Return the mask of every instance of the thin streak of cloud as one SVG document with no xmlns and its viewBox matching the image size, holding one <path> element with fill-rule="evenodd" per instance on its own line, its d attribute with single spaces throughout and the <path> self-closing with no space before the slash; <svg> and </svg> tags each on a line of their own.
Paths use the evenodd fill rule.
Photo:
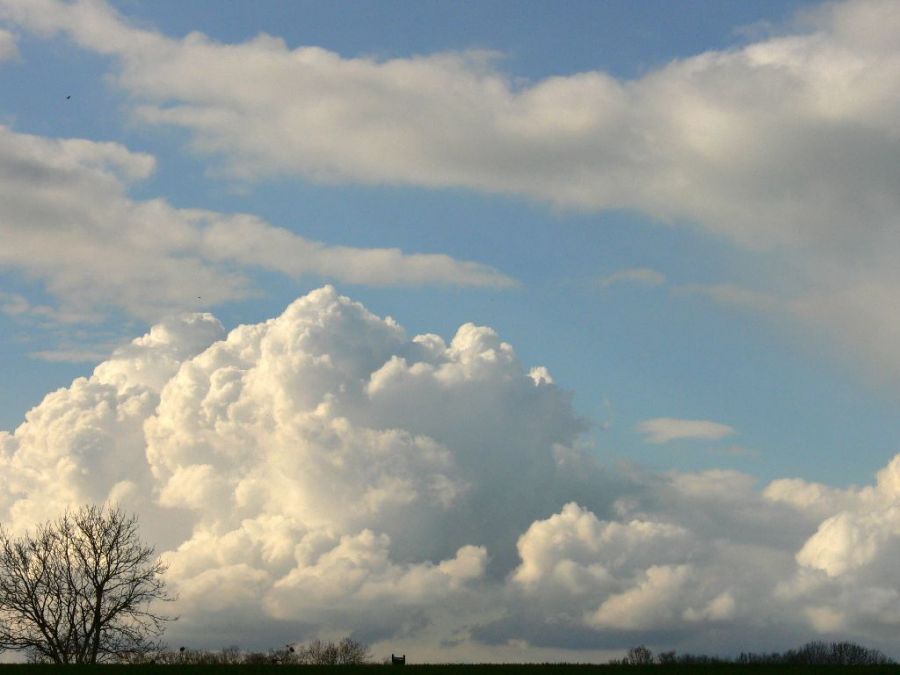
<svg viewBox="0 0 900 675">
<path fill-rule="evenodd" d="M 788 302 L 773 295 L 731 284 L 709 284 L 689 283 L 673 287 L 673 292 L 682 295 L 691 295 L 705 297 L 721 305 L 763 313 L 770 313 L 787 310 Z"/>
<path fill-rule="evenodd" d="M 760 454 L 757 450 L 738 445 L 734 445 L 723 447 L 710 449 L 710 452 L 714 454 L 735 457 L 754 458 L 758 458 Z"/>
<path fill-rule="evenodd" d="M 55 350 L 41 350 L 27 353 L 28 357 L 37 360 L 54 363 L 98 363 L 109 356 L 110 350 L 88 349 L 71 350 L 61 349 Z"/>
<path fill-rule="evenodd" d="M 629 285 L 649 287 L 654 287 L 662 285 L 666 283 L 666 277 L 660 272 L 651 268 L 641 267 L 635 267 L 621 270 L 600 278 L 597 283 L 600 289 L 606 289 L 616 285 Z"/>
<path fill-rule="evenodd" d="M 647 442 L 654 444 L 661 444 L 676 440 L 690 439 L 697 440 L 718 440 L 737 433 L 733 427 L 723 424 L 706 420 L 694 420 L 671 418 L 655 418 L 642 421 L 636 427 L 637 431 L 642 434 Z"/>
</svg>

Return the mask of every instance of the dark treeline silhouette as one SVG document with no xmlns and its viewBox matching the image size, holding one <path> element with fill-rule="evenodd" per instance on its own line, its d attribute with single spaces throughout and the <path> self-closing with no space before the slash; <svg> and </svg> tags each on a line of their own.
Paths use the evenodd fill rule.
<svg viewBox="0 0 900 675">
<path fill-rule="evenodd" d="M 848 641 L 826 643 L 819 641 L 812 641 L 797 649 L 789 650 L 783 653 L 766 654 L 744 653 L 740 654 L 737 663 L 781 663 L 793 665 L 881 665 L 894 664 L 893 660 L 877 649 L 868 648 Z"/>
<path fill-rule="evenodd" d="M 244 651 L 236 646 L 229 646 L 217 651 L 192 649 L 182 647 L 178 650 L 161 651 L 132 662 L 141 663 L 199 665 L 251 665 L 274 664 L 297 665 L 362 665 L 370 662 L 371 654 L 368 646 L 349 638 L 345 638 L 339 642 L 315 640 L 307 644 L 287 645 L 279 649 L 271 649 L 267 651 Z"/>
<path fill-rule="evenodd" d="M 832 642 L 812 641 L 799 648 L 786 651 L 769 653 L 743 652 L 735 659 L 699 654 L 679 654 L 674 651 L 661 652 L 655 656 L 650 649 L 643 645 L 630 648 L 626 656 L 609 663 L 621 665 L 714 665 L 718 664 L 775 665 L 839 665 L 843 666 L 872 665 L 886 665 L 896 663 L 879 650 L 865 647 L 851 642 Z"/>
</svg>

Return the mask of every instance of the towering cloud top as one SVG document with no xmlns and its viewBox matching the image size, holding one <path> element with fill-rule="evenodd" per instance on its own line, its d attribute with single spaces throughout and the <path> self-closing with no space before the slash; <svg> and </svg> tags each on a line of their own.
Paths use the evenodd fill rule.
<svg viewBox="0 0 900 675">
<path fill-rule="evenodd" d="M 376 625 L 364 608 L 381 600 L 400 607 L 425 607 L 464 592 L 485 574 L 489 547 L 502 540 L 511 552 L 516 530 L 501 531 L 511 511 L 523 527 L 536 512 L 532 498 L 540 483 L 553 477 L 555 446 L 570 444 L 581 429 L 565 395 L 546 380 L 536 381 L 520 365 L 512 348 L 489 329 L 465 324 L 449 345 L 433 334 L 408 339 L 395 320 L 379 318 L 328 286 L 295 301 L 281 316 L 260 324 L 241 326 L 225 336 L 220 323 L 207 313 L 163 321 L 100 364 L 92 375 L 48 396 L 13 434 L 2 436 L 4 480 L 0 489 L 0 509 L 7 526 L 20 530 L 74 503 L 112 499 L 142 513 L 145 525 L 166 548 L 187 620 L 210 609 L 203 600 L 211 582 L 234 590 L 220 594 L 216 606 L 276 619 L 312 620 L 320 612 L 337 612 L 349 627 Z"/>
</svg>

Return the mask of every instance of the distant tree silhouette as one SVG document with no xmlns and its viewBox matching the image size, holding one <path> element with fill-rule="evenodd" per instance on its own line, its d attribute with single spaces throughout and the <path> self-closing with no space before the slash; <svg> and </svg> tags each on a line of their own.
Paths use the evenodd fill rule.
<svg viewBox="0 0 900 675">
<path fill-rule="evenodd" d="M 356 665 L 368 662 L 370 658 L 370 651 L 368 646 L 347 637 L 338 643 L 316 640 L 302 647 L 298 651 L 300 662 L 305 664 L 326 665 Z"/>
<path fill-rule="evenodd" d="M 892 663 L 891 659 L 878 650 L 869 648 L 850 642 L 837 642 L 827 643 L 819 641 L 814 641 L 808 643 L 796 650 L 790 650 L 784 654 L 784 662 L 801 665 L 883 665 Z"/>
<path fill-rule="evenodd" d="M 848 641 L 827 643 L 820 641 L 812 641 L 799 648 L 781 652 L 761 653 L 743 652 L 734 660 L 722 657 L 688 653 L 678 654 L 674 651 L 660 652 L 654 661 L 660 665 L 711 665 L 732 663 L 746 665 L 833 665 L 838 666 L 861 665 L 883 665 L 894 664 L 893 660 L 877 649 L 868 648 Z M 620 660 L 614 660 L 610 662 L 625 665 L 645 665 L 653 662 L 652 652 L 644 646 L 631 647 L 626 656 Z"/>
<path fill-rule="evenodd" d="M 652 651 L 643 645 L 640 645 L 635 647 L 631 647 L 628 652 L 622 663 L 628 665 L 648 665 L 653 663 L 653 656 Z"/>
<path fill-rule="evenodd" d="M 230 665 L 234 664 L 255 665 L 277 664 L 286 665 L 360 665 L 370 662 L 370 648 L 366 645 L 347 637 L 339 642 L 315 640 L 307 645 L 297 644 L 288 644 L 281 648 L 265 651 L 253 651 L 243 652 L 236 646 L 230 646 L 217 651 L 183 648 L 177 652 L 169 651 L 159 652 L 153 656 L 153 662 L 161 664 L 214 665 Z"/>
<path fill-rule="evenodd" d="M 676 653 L 673 649 L 672 651 L 668 651 L 659 653 L 656 658 L 656 662 L 661 665 L 668 665 L 677 664 L 677 658 Z"/>
</svg>

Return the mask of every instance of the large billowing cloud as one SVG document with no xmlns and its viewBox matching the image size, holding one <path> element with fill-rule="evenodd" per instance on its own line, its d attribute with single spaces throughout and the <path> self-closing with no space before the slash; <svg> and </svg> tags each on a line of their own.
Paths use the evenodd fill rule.
<svg viewBox="0 0 900 675">
<path fill-rule="evenodd" d="M 78 139 L 52 139 L 15 132 L 0 125 L 0 236 L 5 244 L 0 249 L 0 268 L 12 269 L 42 281 L 61 306 L 43 314 L 41 318 L 65 321 L 89 318 L 114 308 L 151 321 L 170 311 L 197 307 L 199 295 L 206 306 L 246 296 L 254 291 L 248 275 L 253 268 L 271 270 L 291 276 L 325 276 L 351 283 L 378 285 L 454 284 L 468 286 L 509 286 L 514 282 L 490 267 L 434 254 L 405 254 L 395 249 L 368 249 L 326 245 L 306 239 L 286 229 L 275 227 L 252 215 L 175 208 L 162 199 L 136 201 L 126 194 L 131 183 L 153 173 L 155 158 L 115 144 Z"/>
<path fill-rule="evenodd" d="M 499 585 L 515 551 L 515 538 L 533 519 L 555 507 L 558 457 L 578 455 L 571 447 L 583 427 L 564 395 L 541 368 L 532 376 L 491 329 L 465 324 L 448 344 L 435 334 L 407 338 L 400 326 L 325 288 L 296 301 L 279 317 L 261 324 L 238 327 L 227 335 L 211 315 L 190 315 L 162 323 L 96 367 L 94 374 L 48 396 L 13 434 L 3 434 L 0 515 L 14 531 L 56 514 L 68 504 L 113 499 L 140 513 L 147 532 L 167 553 L 183 619 L 174 629 L 194 641 L 225 639 L 259 645 L 279 625 L 287 626 L 285 640 L 314 629 L 355 631 L 368 636 L 388 635 L 426 623 L 428 609 L 447 610 L 466 600 L 480 604 L 479 586 L 489 578 Z"/>
<path fill-rule="evenodd" d="M 240 180 L 293 175 L 315 180 L 458 187 L 517 195 L 577 209 L 633 209 L 670 223 L 690 222 L 755 254 L 764 273 L 763 289 L 736 289 L 746 296 L 760 290 L 775 293 L 765 305 L 820 331 L 860 355 L 882 377 L 900 378 L 900 18 L 894 0 L 852 0 L 825 4 L 778 34 L 723 51 L 710 51 L 654 68 L 636 80 L 620 80 L 598 70 L 524 82 L 498 69 L 491 53 L 446 53 L 384 60 L 348 57 L 318 47 L 293 47 L 267 34 L 239 44 L 223 44 L 196 32 L 176 40 L 148 28 L 136 28 L 102 1 L 1 0 L 0 11 L 13 25 L 49 36 L 64 32 L 84 48 L 111 56 L 119 65 L 114 80 L 132 95 L 136 120 L 189 131 L 194 150 L 213 157 Z"/>
<path fill-rule="evenodd" d="M 874 488 L 836 490 L 795 479 L 776 481 L 760 492 L 750 476 L 728 471 L 659 474 L 603 468 L 578 442 L 584 426 L 545 368 L 524 368 L 510 345 L 489 328 L 466 324 L 448 341 L 434 334 L 407 337 L 401 327 L 326 287 L 294 301 L 278 318 L 226 332 L 213 316 L 201 313 L 168 320 L 114 353 L 89 376 L 48 395 L 13 433 L 0 433 L 0 521 L 18 532 L 74 504 L 111 499 L 140 514 L 144 534 L 164 551 L 181 620 L 169 629 L 171 640 L 199 646 L 274 646 L 287 640 L 346 634 L 436 658 L 598 658 L 641 641 L 659 647 L 730 651 L 747 647 L 780 648 L 811 637 L 841 635 L 887 646 L 900 619 L 894 602 L 899 581 L 893 561 L 900 539 L 896 458 L 880 475 Z"/>
</svg>

